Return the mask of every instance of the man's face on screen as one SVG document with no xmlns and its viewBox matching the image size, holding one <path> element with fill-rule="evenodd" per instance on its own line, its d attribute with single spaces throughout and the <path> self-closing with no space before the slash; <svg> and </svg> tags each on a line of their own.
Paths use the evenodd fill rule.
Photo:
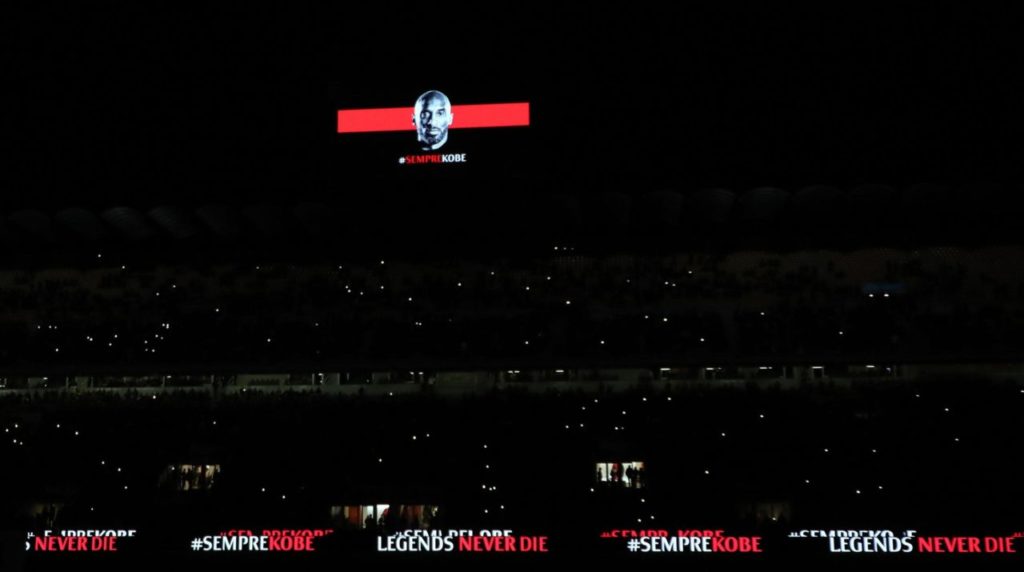
<svg viewBox="0 0 1024 572">
<path fill-rule="evenodd" d="M 442 94 L 426 94 L 417 101 L 414 111 L 414 121 L 417 130 L 418 140 L 426 151 L 439 148 L 446 142 L 448 131 L 452 118 L 450 103 Z"/>
</svg>

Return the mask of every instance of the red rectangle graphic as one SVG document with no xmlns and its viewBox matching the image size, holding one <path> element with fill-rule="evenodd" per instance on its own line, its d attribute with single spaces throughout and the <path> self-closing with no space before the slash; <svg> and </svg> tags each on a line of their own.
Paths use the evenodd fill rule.
<svg viewBox="0 0 1024 572">
<path fill-rule="evenodd" d="M 450 129 L 529 126 L 529 102 L 513 103 L 453 105 Z M 356 133 L 402 131 L 411 131 L 415 129 L 412 106 L 398 108 L 342 109 L 337 111 L 337 133 Z"/>
</svg>

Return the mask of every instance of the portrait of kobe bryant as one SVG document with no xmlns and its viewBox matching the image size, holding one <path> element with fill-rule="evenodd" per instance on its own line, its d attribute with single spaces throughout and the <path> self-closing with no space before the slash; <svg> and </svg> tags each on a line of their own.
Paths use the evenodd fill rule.
<svg viewBox="0 0 1024 572">
<path fill-rule="evenodd" d="M 453 119 L 450 102 L 447 96 L 439 91 L 431 90 L 420 95 L 415 104 L 412 120 L 416 128 L 418 141 L 423 150 L 435 150 L 440 148 L 446 143 L 448 136 L 448 131 Z"/>
</svg>

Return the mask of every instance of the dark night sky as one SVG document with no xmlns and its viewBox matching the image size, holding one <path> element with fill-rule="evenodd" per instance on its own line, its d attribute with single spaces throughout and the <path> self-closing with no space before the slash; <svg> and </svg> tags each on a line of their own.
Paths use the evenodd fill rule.
<svg viewBox="0 0 1024 572">
<path fill-rule="evenodd" d="M 75 6 L 68 11 L 15 15 L 3 25 L 7 103 L 3 110 L 3 210 L 26 206 L 50 208 L 78 205 L 193 203 L 213 198 L 342 195 L 389 183 L 388 176 L 348 161 L 332 130 L 337 93 L 390 106 L 435 85 L 469 99 L 500 101 L 528 97 L 534 108 L 528 141 L 515 140 L 515 153 L 532 159 L 476 171 L 459 185 L 475 186 L 512 179 L 535 188 L 665 188 L 781 186 L 789 189 L 815 183 L 846 185 L 877 181 L 898 186 L 925 181 L 954 185 L 982 179 L 1019 187 L 1022 114 L 1011 80 L 1021 65 L 1012 20 L 1000 13 L 791 11 L 688 8 L 639 16 L 572 13 L 564 8 L 529 12 L 515 5 L 476 16 L 435 12 L 368 14 L 303 12 L 293 7 L 285 14 L 245 5 L 242 11 L 162 12 L 150 6 L 103 14 Z"/>
</svg>

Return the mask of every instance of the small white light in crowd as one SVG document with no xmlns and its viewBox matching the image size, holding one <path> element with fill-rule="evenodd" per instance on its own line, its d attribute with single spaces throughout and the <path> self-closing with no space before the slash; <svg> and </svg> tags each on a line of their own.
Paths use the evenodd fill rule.
<svg viewBox="0 0 1024 572">
<path fill-rule="evenodd" d="M 490 274 L 491 276 L 495 276 L 495 272 L 493 271 L 491 271 Z"/>
<path fill-rule="evenodd" d="M 79 431 L 76 430 L 74 433 L 75 436 L 79 436 Z"/>
<path fill-rule="evenodd" d="M 530 289 L 530 286 L 526 286 L 525 289 L 527 291 L 531 290 Z"/>
<path fill-rule="evenodd" d="M 126 485 L 122 488 L 126 491 L 128 490 L 128 486 Z"/>
<path fill-rule="evenodd" d="M 549 281 L 553 278 L 551 276 L 547 276 L 546 279 L 548 281 Z"/>
<path fill-rule="evenodd" d="M 117 467 L 115 471 L 120 473 L 122 471 L 120 467 Z"/>
<path fill-rule="evenodd" d="M 97 254 L 97 259 L 101 259 L 102 258 L 102 254 L 100 253 Z"/>
<path fill-rule="evenodd" d="M 874 298 L 874 294 L 869 294 L 870 299 L 871 298 Z"/>
<path fill-rule="evenodd" d="M 524 343 L 525 345 L 529 345 L 529 340 L 525 340 Z"/>
<path fill-rule="evenodd" d="M 766 418 L 765 417 L 765 415 L 763 414 L 759 414 L 759 418 L 762 419 Z"/>
<path fill-rule="evenodd" d="M 700 338 L 699 339 L 700 342 L 705 342 L 705 338 L 702 337 Z"/>
<path fill-rule="evenodd" d="M 380 264 L 383 265 L 385 264 L 385 261 L 384 260 L 380 260 Z"/>
<path fill-rule="evenodd" d="M 271 338 L 266 338 L 266 342 L 269 343 L 271 343 Z"/>
<path fill-rule="evenodd" d="M 645 321 L 647 319 L 649 319 L 649 315 L 645 314 L 644 317 Z"/>
<path fill-rule="evenodd" d="M 486 445 L 485 443 L 483 446 L 483 449 L 487 449 L 488 447 L 487 443 Z"/>
<path fill-rule="evenodd" d="M 878 488 L 878 490 L 883 490 L 883 486 L 881 485 L 879 485 Z"/>
<path fill-rule="evenodd" d="M 827 453 L 829 453 L 829 449 L 828 448 L 824 448 L 824 452 Z"/>
<path fill-rule="evenodd" d="M 408 302 L 412 302 L 413 300 L 413 298 L 412 297 L 408 297 Z"/>
<path fill-rule="evenodd" d="M 726 437 L 726 433 L 724 432 L 722 432 L 721 435 L 721 437 L 724 437 L 722 438 Z"/>
<path fill-rule="evenodd" d="M 954 438 L 954 441 L 958 443 L 961 440 L 958 438 Z"/>
<path fill-rule="evenodd" d="M 266 488 L 265 487 L 261 487 L 261 492 L 266 492 Z"/>
<path fill-rule="evenodd" d="M 591 494 L 592 493 L 596 491 L 595 490 L 592 486 L 590 489 Z"/>
<path fill-rule="evenodd" d="M 505 509 L 504 505 L 500 505 L 500 509 L 503 510 Z"/>
<path fill-rule="evenodd" d="M 854 491 L 856 492 L 855 493 L 859 495 L 860 493 L 861 495 L 861 491 L 858 489 Z"/>
<path fill-rule="evenodd" d="M 839 335 L 844 335 L 844 332 L 843 331 L 839 331 L 838 334 Z"/>
<path fill-rule="evenodd" d="M 883 297 L 888 298 L 890 296 L 889 293 L 885 293 L 884 292 Z"/>
<path fill-rule="evenodd" d="M 663 322 L 667 322 L 668 321 L 668 317 L 663 317 Z"/>
<path fill-rule="evenodd" d="M 415 440 L 413 441 L 417 440 L 417 436 L 415 435 L 413 435 L 412 438 L 412 440 Z"/>
<path fill-rule="evenodd" d="M 459 281 L 457 284 L 457 287 L 461 287 L 462 285 L 461 281 L 460 283 Z"/>
<path fill-rule="evenodd" d="M 641 503 L 645 503 L 646 502 L 645 498 L 642 498 L 640 499 Z"/>
<path fill-rule="evenodd" d="M 810 484 L 811 481 L 809 479 L 805 479 L 805 484 Z"/>
<path fill-rule="evenodd" d="M 58 429 L 60 428 L 60 424 L 58 424 L 60 423 L 56 424 L 56 428 Z"/>
<path fill-rule="evenodd" d="M 378 462 L 381 463 L 383 463 L 383 459 L 382 458 L 378 458 Z"/>
<path fill-rule="evenodd" d="M 565 303 L 566 305 L 570 305 L 571 304 L 571 300 L 566 300 Z"/>
<path fill-rule="evenodd" d="M 600 342 L 601 345 L 604 345 L 605 343 L 604 339 L 603 341 L 602 339 Z"/>
<path fill-rule="evenodd" d="M 282 495 L 281 498 L 282 500 L 286 500 L 286 495 Z"/>
<path fill-rule="evenodd" d="M 483 510 L 484 514 L 488 514 L 489 513 L 488 509 L 485 509 Z"/>
<path fill-rule="evenodd" d="M 711 472 L 707 469 L 705 469 L 704 472 L 705 475 L 709 475 L 710 473 Z"/>
<path fill-rule="evenodd" d="M 765 316 L 765 312 L 761 311 L 763 312 L 760 312 L 761 317 L 762 316 Z"/>
</svg>

